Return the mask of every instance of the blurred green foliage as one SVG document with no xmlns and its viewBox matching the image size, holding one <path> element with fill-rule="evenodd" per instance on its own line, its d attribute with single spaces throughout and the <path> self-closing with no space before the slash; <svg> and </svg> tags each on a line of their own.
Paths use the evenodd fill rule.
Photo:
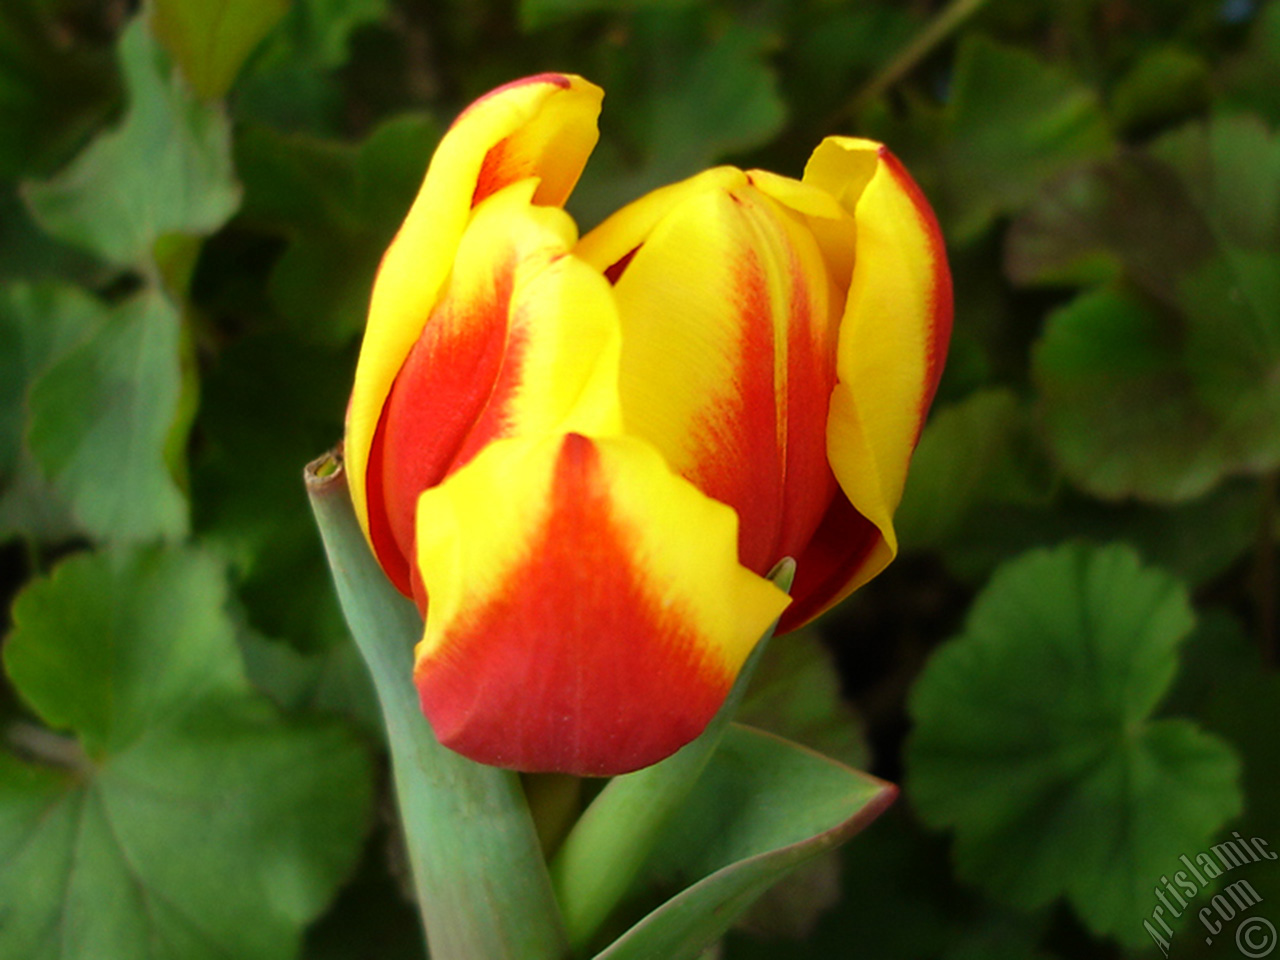
<svg viewBox="0 0 1280 960">
<path fill-rule="evenodd" d="M 422 953 L 394 831 L 374 813 L 387 802 L 385 758 L 366 680 L 337 610 L 299 478 L 302 465 L 338 439 L 370 282 L 442 131 L 469 100 L 508 79 L 545 70 L 577 71 L 606 87 L 601 143 L 569 207 L 585 229 L 639 193 L 724 160 L 797 175 L 821 136 L 841 132 L 883 138 L 908 164 L 939 211 L 955 272 L 957 315 L 951 359 L 900 510 L 903 558 L 791 649 L 778 640 L 748 706 L 750 719 L 903 783 L 900 806 L 846 850 L 787 881 L 722 944 L 723 958 L 1084 958 L 1158 955 L 1147 929 L 1164 878 L 1235 830 L 1280 848 L 1280 584 L 1276 555 L 1280 396 L 1280 0 L 992 0 L 949 5 L 929 0 L 271 0 L 9 0 L 0 9 L 0 573 L 7 615 L 0 718 L 0 958 L 416 958 Z M 1170 936 L 1172 957 L 1231 956 L 1230 930 L 1208 945 L 1195 917 L 1203 891 Z M 1266 900 L 1280 899 L 1280 863 L 1239 868 Z"/>
</svg>

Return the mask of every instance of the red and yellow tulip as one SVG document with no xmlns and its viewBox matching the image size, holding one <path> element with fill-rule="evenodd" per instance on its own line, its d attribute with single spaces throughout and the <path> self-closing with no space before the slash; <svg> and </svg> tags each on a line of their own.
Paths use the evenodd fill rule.
<svg viewBox="0 0 1280 960">
<path fill-rule="evenodd" d="M 784 631 L 815 617 L 882 570 L 897 551 L 892 521 L 913 449 L 942 370 L 951 326 L 951 287 L 941 237 L 929 206 L 901 164 L 879 143 L 832 136 L 816 148 L 801 180 L 723 166 L 647 195 L 582 237 L 562 207 L 594 147 L 601 90 L 576 76 L 546 74 L 508 84 L 469 106 L 442 139 L 414 205 L 380 266 L 348 415 L 346 452 L 356 512 L 384 571 L 426 614 L 414 672 L 424 711 L 441 742 L 479 761 L 518 769 L 613 775 L 658 761 L 698 735 L 720 705 L 756 640 L 780 614 Z M 785 556 L 798 561 L 791 600 L 764 576 Z"/>
</svg>

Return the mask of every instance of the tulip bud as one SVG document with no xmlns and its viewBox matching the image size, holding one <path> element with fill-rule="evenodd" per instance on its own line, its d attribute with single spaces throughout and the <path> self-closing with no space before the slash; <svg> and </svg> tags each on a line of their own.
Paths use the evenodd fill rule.
<svg viewBox="0 0 1280 960">
<path fill-rule="evenodd" d="M 580 239 L 562 205 L 594 145 L 600 91 L 579 78 L 545 74 L 498 89 L 467 109 L 442 140 L 416 202 L 380 268 L 348 417 L 348 454 L 357 513 L 387 576 L 425 612 L 415 671 L 424 711 L 442 742 L 482 762 L 520 769 L 611 775 L 658 761 L 697 735 L 715 713 L 756 640 L 780 614 L 788 629 L 816 616 L 882 569 L 897 551 L 891 518 L 944 360 L 951 321 L 950 281 L 938 227 L 917 187 L 887 149 L 868 141 L 831 137 L 818 146 L 801 181 L 766 172 L 718 168 L 641 198 Z M 798 563 L 793 605 L 763 575 L 788 555 Z"/>
</svg>

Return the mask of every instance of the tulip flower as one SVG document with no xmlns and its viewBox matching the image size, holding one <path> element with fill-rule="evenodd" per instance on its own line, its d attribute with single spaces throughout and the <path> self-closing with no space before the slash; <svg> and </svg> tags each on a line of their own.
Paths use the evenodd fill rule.
<svg viewBox="0 0 1280 960">
<path fill-rule="evenodd" d="M 763 171 L 716 168 L 640 198 L 582 237 L 563 207 L 594 146 L 602 91 L 578 77 L 547 74 L 507 84 L 471 105 L 443 137 L 415 202 L 380 266 L 348 413 L 346 455 L 356 512 L 383 570 L 426 614 L 414 671 L 424 712 L 441 742 L 481 762 L 519 769 L 611 775 L 656 762 L 697 736 L 719 707 L 755 642 L 781 614 L 784 632 L 819 615 L 883 569 L 897 551 L 892 518 L 944 360 L 951 326 L 951 283 L 936 220 L 916 184 L 886 148 L 870 141 L 831 136 L 816 148 L 800 181 Z M 786 556 L 798 562 L 790 599 L 765 577 Z"/>
</svg>

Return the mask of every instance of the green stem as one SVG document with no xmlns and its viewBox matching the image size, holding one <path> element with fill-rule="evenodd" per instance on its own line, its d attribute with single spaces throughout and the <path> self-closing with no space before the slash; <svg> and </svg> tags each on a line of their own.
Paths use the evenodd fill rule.
<svg viewBox="0 0 1280 960">
<path fill-rule="evenodd" d="M 558 960 L 566 954 L 564 933 L 534 826 L 516 773 L 474 763 L 439 745 L 422 714 L 412 679 L 412 649 L 423 628 L 416 609 L 392 587 L 371 554 L 355 516 L 339 454 L 328 454 L 309 465 L 305 475 L 309 497 L 320 529 L 346 619 L 372 675 L 387 727 L 400 812 L 430 953 L 433 960 Z"/>
<path fill-rule="evenodd" d="M 837 119 L 843 120 L 856 115 L 861 109 L 884 93 L 910 72 L 927 56 L 985 4 L 988 0 L 954 0 L 941 11 L 862 88 L 837 115 Z"/>
<path fill-rule="evenodd" d="M 56 733 L 23 721 L 17 721 L 7 729 L 6 738 L 13 747 L 43 763 L 64 768 L 88 775 L 93 772 L 93 763 L 86 755 L 79 742 L 71 737 Z"/>
<path fill-rule="evenodd" d="M 551 874 L 565 922 L 571 948 L 577 956 L 590 947 L 600 929 L 631 888 L 663 827 L 687 798 L 734 716 L 773 630 L 772 626 L 757 644 L 740 673 L 726 701 L 701 736 L 667 759 L 637 772 L 613 778 L 583 814 L 552 861 Z M 786 559 L 769 577 L 782 589 L 789 590 L 795 570 L 794 562 Z"/>
</svg>

